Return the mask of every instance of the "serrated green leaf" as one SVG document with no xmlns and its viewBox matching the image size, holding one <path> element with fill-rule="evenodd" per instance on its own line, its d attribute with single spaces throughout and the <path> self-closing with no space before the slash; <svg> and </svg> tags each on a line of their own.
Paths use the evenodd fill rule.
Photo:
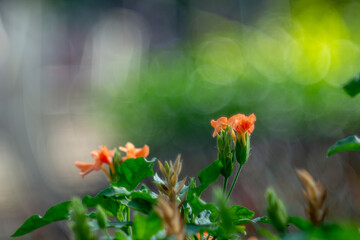
<svg viewBox="0 0 360 240">
<path fill-rule="evenodd" d="M 329 148 L 327 155 L 328 157 L 334 154 L 339 152 L 350 151 L 360 151 L 360 140 L 357 136 L 353 135 L 355 136 L 350 136 L 344 139 L 337 141 L 334 145 Z"/>
<path fill-rule="evenodd" d="M 360 74 L 357 74 L 356 76 L 351 79 L 345 84 L 343 88 L 346 92 L 346 93 L 352 97 L 356 96 L 359 92 L 360 94 Z"/>
<path fill-rule="evenodd" d="M 248 218 L 249 219 L 253 218 L 254 214 L 254 212 L 244 207 L 235 205 L 231 207 L 232 217 L 233 220 L 235 221 L 240 219 L 244 219 Z"/>
<path fill-rule="evenodd" d="M 133 239 L 136 240 L 148 240 L 157 233 L 163 228 L 161 219 L 153 212 L 148 216 L 145 216 L 138 214 L 135 217 L 134 223 L 133 226 Z"/>
<path fill-rule="evenodd" d="M 214 182 L 217 181 L 223 167 L 223 166 L 221 162 L 222 161 L 216 160 L 198 174 L 198 179 L 199 177 L 200 184 L 195 190 L 196 195 L 200 196 L 203 191 L 206 190 L 209 185 Z"/>
<path fill-rule="evenodd" d="M 130 191 L 135 189 L 144 178 L 153 176 L 154 174 L 153 169 L 155 158 L 148 162 L 145 158 L 141 157 L 140 158 L 132 159 L 128 159 L 117 168 L 118 181 L 112 183 L 111 186 L 118 187 L 124 187 L 128 190 Z"/>
<path fill-rule="evenodd" d="M 31 232 L 36 229 L 51 223 L 54 222 L 68 219 L 69 215 L 70 200 L 56 205 L 47 210 L 44 216 L 42 217 L 38 215 L 34 215 L 27 219 L 21 227 L 17 229 L 17 231 L 10 237 L 16 237 L 24 235 Z"/>
</svg>

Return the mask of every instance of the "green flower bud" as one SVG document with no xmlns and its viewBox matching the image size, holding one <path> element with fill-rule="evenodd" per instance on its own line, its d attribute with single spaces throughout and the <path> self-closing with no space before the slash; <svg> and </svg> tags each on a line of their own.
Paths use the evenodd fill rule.
<svg viewBox="0 0 360 240">
<path fill-rule="evenodd" d="M 286 209 L 283 203 L 277 196 L 274 190 L 272 189 L 267 189 L 265 197 L 266 197 L 267 205 L 267 213 L 271 221 L 274 228 L 280 232 L 285 232 L 288 221 L 288 216 L 286 210 Z"/>
<path fill-rule="evenodd" d="M 236 153 L 236 158 L 238 162 L 241 166 L 244 165 L 247 161 L 249 157 L 250 153 L 250 137 L 247 132 L 243 137 L 244 137 L 245 141 L 243 140 L 242 136 L 238 137 L 236 140 L 236 147 L 235 145 Z M 245 144 L 244 146 L 244 142 Z"/>
<path fill-rule="evenodd" d="M 97 212 L 96 210 L 96 216 L 97 222 L 100 228 L 102 229 L 106 229 L 106 228 L 108 221 L 107 216 L 104 209 L 99 205 L 96 208 Z"/>
<path fill-rule="evenodd" d="M 122 157 L 120 153 L 117 149 L 115 149 L 114 154 L 112 161 L 113 168 L 111 169 L 110 174 L 112 182 L 115 182 L 119 180 L 119 175 L 118 177 L 117 171 L 118 167 L 123 163 Z"/>
<path fill-rule="evenodd" d="M 71 202 L 70 215 L 70 222 L 69 224 L 73 232 L 75 240 L 81 240 L 85 239 L 90 240 L 95 240 L 96 238 L 91 232 L 91 230 L 89 224 L 87 220 L 87 212 L 80 199 L 78 198 L 73 198 Z"/>
<path fill-rule="evenodd" d="M 233 143 L 231 130 L 228 126 L 225 130 L 221 130 L 220 135 L 219 133 L 217 137 L 218 155 L 218 160 L 220 160 L 223 166 L 221 173 L 224 177 L 228 178 L 231 174 L 233 172 L 235 159 L 233 147 Z"/>
</svg>

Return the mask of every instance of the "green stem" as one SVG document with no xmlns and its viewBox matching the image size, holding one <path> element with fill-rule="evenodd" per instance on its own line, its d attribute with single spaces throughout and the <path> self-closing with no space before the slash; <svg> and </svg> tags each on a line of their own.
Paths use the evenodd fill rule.
<svg viewBox="0 0 360 240">
<path fill-rule="evenodd" d="M 131 221 L 130 214 L 130 209 L 131 208 L 127 207 L 127 220 L 128 222 Z"/>
<path fill-rule="evenodd" d="M 228 177 L 224 177 L 224 182 L 223 189 L 223 193 L 226 194 L 226 190 L 228 181 Z"/>
<path fill-rule="evenodd" d="M 130 222 L 131 220 L 131 216 L 130 213 L 131 215 L 130 211 L 130 207 L 127 207 L 127 221 Z M 129 230 L 130 235 L 132 238 L 132 229 L 130 225 Z"/>
<path fill-rule="evenodd" d="M 240 172 L 242 167 L 242 165 L 239 165 L 239 167 L 237 171 L 236 175 L 231 186 L 230 190 L 228 194 L 227 199 L 229 199 L 234 188 L 238 178 Z"/>
</svg>

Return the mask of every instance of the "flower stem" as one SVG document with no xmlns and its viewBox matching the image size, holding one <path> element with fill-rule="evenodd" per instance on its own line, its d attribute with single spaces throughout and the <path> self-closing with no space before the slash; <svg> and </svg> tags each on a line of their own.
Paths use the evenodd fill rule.
<svg viewBox="0 0 360 240">
<path fill-rule="evenodd" d="M 237 171 L 236 175 L 231 186 L 230 190 L 228 194 L 227 199 L 229 199 L 231 195 L 236 183 L 240 172 L 242 167 L 242 165 L 239 165 L 239 167 Z"/>
<path fill-rule="evenodd" d="M 131 208 L 127 207 L 127 221 L 131 221 L 130 216 L 130 209 Z"/>
<path fill-rule="evenodd" d="M 228 177 L 224 177 L 224 182 L 223 189 L 223 193 L 226 194 L 226 190 L 228 181 Z"/>
<path fill-rule="evenodd" d="M 112 182 L 111 179 L 109 172 L 104 166 L 101 166 L 102 171 L 103 170 L 107 177 L 110 183 Z"/>
<path fill-rule="evenodd" d="M 131 207 L 127 207 L 127 221 L 130 222 L 131 221 L 130 208 Z M 132 232 L 132 228 L 130 225 L 129 230 L 130 235 L 132 238 L 133 233 Z"/>
</svg>

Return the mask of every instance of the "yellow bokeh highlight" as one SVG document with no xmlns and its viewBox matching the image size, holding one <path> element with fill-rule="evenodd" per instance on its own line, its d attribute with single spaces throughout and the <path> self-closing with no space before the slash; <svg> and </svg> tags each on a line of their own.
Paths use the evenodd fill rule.
<svg viewBox="0 0 360 240">
<path fill-rule="evenodd" d="M 271 9 L 263 15 L 251 26 L 238 23 L 225 19 L 220 20 L 223 27 L 227 24 L 233 28 L 237 25 L 238 33 L 224 36 L 224 31 L 215 30 L 206 36 L 202 40 L 197 52 L 197 59 L 199 59 L 199 71 L 204 80 L 214 83 L 223 84 L 228 84 L 236 80 L 240 82 L 243 77 L 248 77 L 247 81 L 262 76 L 274 82 L 293 81 L 305 85 L 312 84 L 322 81 L 339 86 L 360 71 L 360 54 L 359 47 L 360 35 L 349 30 L 354 28 L 351 21 L 346 21 L 349 14 L 355 13 L 344 4 L 339 7 L 336 2 L 318 1 L 294 1 L 290 8 L 289 12 L 274 13 Z M 360 9 L 360 5 L 354 5 L 356 9 Z M 359 16 L 355 22 L 360 22 Z"/>
</svg>

